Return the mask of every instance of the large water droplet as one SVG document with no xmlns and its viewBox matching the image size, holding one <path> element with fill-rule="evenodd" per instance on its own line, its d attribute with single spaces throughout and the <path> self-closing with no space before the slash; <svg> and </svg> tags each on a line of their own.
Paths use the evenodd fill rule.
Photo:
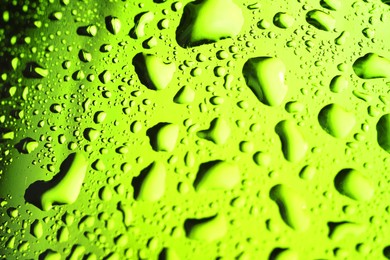
<svg viewBox="0 0 390 260">
<path fill-rule="evenodd" d="M 179 126 L 175 124 L 169 123 L 160 123 L 155 126 L 151 128 L 147 131 L 147 133 L 150 139 L 150 142 L 154 150 L 159 151 L 164 151 L 171 152 L 174 150 L 179 134 Z"/>
<path fill-rule="evenodd" d="M 142 53 L 140 53 L 135 56 L 133 60 L 133 64 L 140 80 L 142 84 L 143 84 L 150 89 L 157 90 L 161 90 L 166 88 L 172 80 L 174 74 L 176 70 L 176 67 L 174 63 L 164 63 L 160 58 L 155 55 Z"/>
<path fill-rule="evenodd" d="M 293 229 L 302 231 L 307 229 L 310 225 L 310 217 L 307 212 L 307 206 L 305 201 L 301 195 L 291 188 L 283 184 L 278 184 L 271 189 L 270 194 L 270 198 L 276 202 L 279 208 L 279 211 L 284 222 Z"/>
<path fill-rule="evenodd" d="M 308 149 L 308 145 L 304 139 L 302 134 L 300 132 L 297 125 L 293 121 L 289 120 L 284 120 L 277 124 L 275 128 L 276 133 L 279 135 L 282 145 L 282 149 L 285 159 L 291 162 L 297 162 L 301 160 L 305 155 Z"/>
<path fill-rule="evenodd" d="M 320 2 L 321 6 L 330 10 L 336 11 L 337 10 L 341 8 L 342 2 L 341 4 L 340 0 L 321 0 Z"/>
<path fill-rule="evenodd" d="M 38 181 L 29 186 L 25 195 L 26 200 L 41 208 L 45 211 L 50 210 L 54 204 L 72 204 L 77 200 L 87 170 L 88 164 L 83 154 L 79 153 L 73 153 L 67 157 L 62 164 L 60 172 L 51 180 L 47 182 L 42 181 Z"/>
<path fill-rule="evenodd" d="M 142 171 L 140 175 L 134 178 L 132 184 L 134 188 L 134 196 L 137 200 L 144 201 L 153 202 L 157 201 L 161 199 L 165 192 L 166 173 L 166 169 L 163 163 L 159 162 L 154 162 Z"/>
<path fill-rule="evenodd" d="M 353 70 L 357 76 L 363 79 L 386 78 L 390 78 L 390 60 L 384 57 L 374 53 L 369 53 L 361 57 L 356 60 L 353 65 Z"/>
<path fill-rule="evenodd" d="M 118 34 L 121 28 L 121 23 L 118 17 L 109 16 L 107 17 L 106 18 L 106 24 L 107 30 L 111 32 L 111 33 L 115 35 Z"/>
<path fill-rule="evenodd" d="M 377 131 L 377 139 L 379 144 L 383 149 L 389 153 L 390 153 L 390 114 L 385 114 L 387 115 L 383 115 L 379 120 L 376 127 Z"/>
<path fill-rule="evenodd" d="M 374 189 L 372 185 L 368 179 L 359 172 L 353 169 L 344 169 L 337 174 L 334 180 L 334 184 L 337 190 L 342 194 L 352 199 L 360 201 L 368 201 L 373 197 L 374 193 Z"/>
<path fill-rule="evenodd" d="M 231 189 L 235 187 L 239 182 L 241 178 L 241 174 L 238 166 L 232 163 L 227 162 L 223 161 L 215 161 L 213 162 L 205 163 L 200 166 L 194 185 L 196 190 L 199 191 Z"/>
<path fill-rule="evenodd" d="M 318 29 L 327 31 L 331 31 L 335 28 L 336 22 L 335 18 L 331 15 L 320 10 L 312 10 L 307 13 L 306 17 L 306 21 Z"/>
<path fill-rule="evenodd" d="M 330 231 L 329 234 L 329 238 L 335 242 L 339 242 L 344 239 L 350 239 L 351 235 L 358 236 L 362 235 L 366 230 L 365 226 L 361 224 L 349 222 L 332 222 L 328 223 Z"/>
<path fill-rule="evenodd" d="M 185 223 L 185 227 L 188 238 L 208 242 L 212 242 L 220 239 L 226 235 L 228 226 L 226 218 L 223 214 L 219 214 L 208 218 L 200 219 L 187 219 Z"/>
<path fill-rule="evenodd" d="M 247 84 L 252 90 L 258 99 L 263 103 L 267 105 L 274 106 L 280 105 L 283 101 L 287 93 L 288 89 L 287 85 L 285 84 L 284 79 L 286 69 L 284 64 L 279 58 L 267 57 L 258 57 L 249 59 L 245 64 L 243 68 L 243 74 L 246 80 Z"/>
<path fill-rule="evenodd" d="M 216 118 L 212 120 L 210 124 L 210 128 L 207 130 L 199 131 L 197 134 L 199 137 L 204 138 L 213 142 L 216 144 L 221 145 L 226 143 L 230 136 L 231 131 L 228 122 L 222 118 Z"/>
<path fill-rule="evenodd" d="M 333 136 L 337 138 L 344 138 L 348 136 L 354 127 L 356 122 L 356 119 L 354 114 L 346 110 L 341 106 L 337 104 L 329 104 L 322 109 L 319 114 L 318 119 L 321 126 L 326 132 Z"/>
<path fill-rule="evenodd" d="M 277 27 L 285 29 L 290 27 L 294 24 L 295 20 L 293 16 L 284 12 L 278 12 L 274 17 L 273 21 L 274 23 Z"/>
<path fill-rule="evenodd" d="M 185 6 L 179 27 L 177 28 L 176 37 L 178 44 L 183 47 L 191 46 L 195 46 L 210 42 L 214 42 L 227 37 L 233 37 L 239 34 L 244 23 L 244 17 L 240 7 L 235 4 L 232 0 L 203 0 L 191 2 Z"/>
</svg>

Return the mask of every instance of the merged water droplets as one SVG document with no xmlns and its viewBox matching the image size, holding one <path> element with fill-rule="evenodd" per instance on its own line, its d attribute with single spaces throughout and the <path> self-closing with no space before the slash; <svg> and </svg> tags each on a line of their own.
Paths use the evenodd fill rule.
<svg viewBox="0 0 390 260">
<path fill-rule="evenodd" d="M 227 142 L 231 134 L 230 126 L 226 120 L 222 118 L 216 118 L 211 121 L 209 129 L 200 131 L 197 134 L 199 137 L 204 138 L 213 142 L 218 145 L 221 145 Z"/>
</svg>

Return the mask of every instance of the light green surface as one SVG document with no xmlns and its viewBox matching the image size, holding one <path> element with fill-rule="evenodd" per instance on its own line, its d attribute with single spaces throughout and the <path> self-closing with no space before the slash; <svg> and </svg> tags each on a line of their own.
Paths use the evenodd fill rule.
<svg viewBox="0 0 390 260">
<path fill-rule="evenodd" d="M 390 259 L 389 201 L 390 145 L 390 2 L 383 0 L 250 1 L 238 0 L 150 0 L 144 1 L 40 0 L 18 1 L 2 0 L 0 8 L 0 259 L 289 259 Z"/>
</svg>

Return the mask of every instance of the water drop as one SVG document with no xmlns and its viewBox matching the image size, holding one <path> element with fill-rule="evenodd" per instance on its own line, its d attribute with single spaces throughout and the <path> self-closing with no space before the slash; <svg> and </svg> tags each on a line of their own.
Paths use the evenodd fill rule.
<svg viewBox="0 0 390 260">
<path fill-rule="evenodd" d="M 38 181 L 29 186 L 29 187 L 26 191 L 25 196 L 26 200 L 46 211 L 50 210 L 54 204 L 71 204 L 75 202 L 79 195 L 87 169 L 88 163 L 82 153 L 74 153 L 69 155 L 63 163 L 60 172 L 51 180 L 47 182 Z"/>
<path fill-rule="evenodd" d="M 348 136 L 354 127 L 356 122 L 355 115 L 350 112 L 346 110 L 341 106 L 337 104 L 330 104 L 321 109 L 318 118 L 319 122 L 324 131 L 337 138 L 344 138 Z"/>
<path fill-rule="evenodd" d="M 307 206 L 305 201 L 301 195 L 291 188 L 283 184 L 278 184 L 271 189 L 270 194 L 270 198 L 276 202 L 279 208 L 280 213 L 282 218 L 287 225 L 296 230 L 303 231 L 308 229 L 310 225 L 310 218 L 307 211 Z"/>
<path fill-rule="evenodd" d="M 204 0 L 200 1 L 194 1 L 187 4 L 184 9 L 180 24 L 176 32 L 176 38 L 179 45 L 183 47 L 190 47 L 217 41 L 223 38 L 233 37 L 239 34 L 244 23 L 244 17 L 242 11 L 239 6 L 235 4 L 233 0 Z"/>
<path fill-rule="evenodd" d="M 390 114 L 385 114 L 387 115 L 383 115 L 379 120 L 376 127 L 377 131 L 377 139 L 380 146 L 381 147 L 387 152 L 390 153 Z"/>
<path fill-rule="evenodd" d="M 360 201 L 368 201 L 373 197 L 374 193 L 374 189 L 372 185 L 368 179 L 363 175 L 359 172 L 353 169 L 344 169 L 337 174 L 334 180 L 334 184 L 338 192 L 352 199 Z"/>
<path fill-rule="evenodd" d="M 270 106 L 276 106 L 280 105 L 283 101 L 287 93 L 288 89 L 287 85 L 284 82 L 284 77 L 286 69 L 284 64 L 279 58 L 265 57 L 250 58 L 245 64 L 243 68 L 243 74 L 246 80 L 247 84 L 251 89 L 259 100 L 263 103 Z"/>
<path fill-rule="evenodd" d="M 207 242 L 212 242 L 220 239 L 224 237 L 227 232 L 228 227 L 226 218 L 223 214 L 219 214 L 214 216 L 202 219 L 187 219 L 184 225 L 186 230 L 187 236 L 188 238 Z"/>
<path fill-rule="evenodd" d="M 384 57 L 374 53 L 369 53 L 361 57 L 356 60 L 353 65 L 353 69 L 356 75 L 363 79 L 390 78 L 390 60 Z"/>
<path fill-rule="evenodd" d="M 318 29 L 327 31 L 331 31 L 335 28 L 336 22 L 335 18 L 331 15 L 327 13 L 320 10 L 312 10 L 307 13 L 306 17 L 306 21 L 313 26 Z"/>
<path fill-rule="evenodd" d="M 142 201 L 154 202 L 160 200 L 163 196 L 165 192 L 166 173 L 166 169 L 164 165 L 160 162 L 154 162 L 143 170 L 140 175 L 134 178 L 132 183 L 134 188 L 134 196 L 137 200 Z"/>
<path fill-rule="evenodd" d="M 118 17 L 111 16 L 107 16 L 109 17 L 106 17 L 106 27 L 109 32 L 115 35 L 118 34 L 121 28 L 121 23 Z"/>
<path fill-rule="evenodd" d="M 282 149 L 285 159 L 291 162 L 297 162 L 301 160 L 305 155 L 308 149 L 308 145 L 305 140 L 298 127 L 293 121 L 289 120 L 286 120 L 279 122 L 275 128 L 276 133 L 279 135 L 282 145 Z"/>
<path fill-rule="evenodd" d="M 194 186 L 197 191 L 203 191 L 223 189 L 231 189 L 235 187 L 239 182 L 241 178 L 241 175 L 239 167 L 233 163 L 228 162 L 224 161 L 214 161 L 205 163 L 200 166 L 195 180 L 194 182 Z"/>
</svg>

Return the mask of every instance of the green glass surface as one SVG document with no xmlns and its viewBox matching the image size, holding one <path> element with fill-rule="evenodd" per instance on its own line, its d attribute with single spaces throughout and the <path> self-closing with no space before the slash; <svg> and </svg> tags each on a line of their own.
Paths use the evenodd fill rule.
<svg viewBox="0 0 390 260">
<path fill-rule="evenodd" d="M 156 259 L 161 260 L 196 259 L 290 259 L 390 259 L 390 2 L 383 0 L 315 0 L 311 1 L 183 0 L 0 0 L 0 259 L 76 259 L 89 260 Z"/>
</svg>

